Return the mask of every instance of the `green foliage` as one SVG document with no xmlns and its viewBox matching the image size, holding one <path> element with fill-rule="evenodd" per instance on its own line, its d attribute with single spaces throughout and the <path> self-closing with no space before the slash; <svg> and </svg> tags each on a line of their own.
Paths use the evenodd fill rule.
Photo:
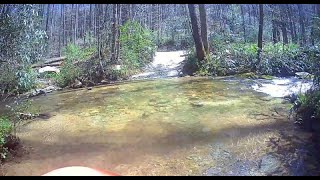
<svg viewBox="0 0 320 180">
<path fill-rule="evenodd" d="M 199 69 L 199 65 L 197 57 L 196 59 L 195 49 L 193 48 L 194 49 L 189 49 L 187 54 L 189 55 L 186 57 L 186 61 L 183 67 L 183 70 L 182 70 L 184 74 L 192 75 L 198 71 Z"/>
<path fill-rule="evenodd" d="M 23 70 L 17 72 L 16 76 L 18 77 L 18 89 L 20 92 L 27 91 L 33 88 L 35 88 L 35 84 L 37 76 L 37 75 L 34 70 L 30 67 L 26 67 L 28 68 L 22 69 Z"/>
<path fill-rule="evenodd" d="M 7 155 L 8 151 L 8 149 L 4 146 L 6 142 L 6 136 L 7 138 L 10 134 L 12 130 L 12 125 L 10 121 L 7 117 L 2 117 L 4 116 L 0 117 L 0 160 L 5 159 Z"/>
<path fill-rule="evenodd" d="M 284 45 L 280 43 L 275 44 L 269 43 L 265 45 L 264 45 L 263 49 L 261 65 L 260 69 L 261 73 L 266 74 L 276 75 L 283 76 L 290 75 L 294 75 L 295 72 L 302 71 L 308 71 L 309 65 L 305 59 L 301 59 L 297 57 L 302 51 L 300 49 L 296 44 L 292 44 Z"/>
<path fill-rule="evenodd" d="M 23 4 L 19 4 L 10 6 L 8 13 L 2 14 L 0 17 L 0 56 L 1 60 L 0 65 L 0 77 L 6 77 L 4 78 L 0 78 L 0 89 L 2 89 L 2 93 L 14 93 L 26 91 L 33 87 L 34 79 L 34 74 L 30 68 L 31 64 L 40 60 L 45 52 L 46 48 L 46 34 L 41 27 L 41 18 L 38 14 L 39 9 L 39 5 Z"/>
<path fill-rule="evenodd" d="M 314 76 L 314 80 L 313 78 L 314 83 L 316 86 L 320 86 L 320 47 L 319 45 L 315 45 L 317 46 L 308 47 L 304 49 L 302 54 L 300 54 L 299 58 L 308 60 L 308 63 L 311 64 L 310 69 L 311 72 Z"/>
<path fill-rule="evenodd" d="M 304 71 L 311 72 L 314 65 L 315 60 L 318 56 L 318 52 L 312 51 L 310 47 L 308 51 L 301 48 L 296 44 L 292 44 L 284 45 L 280 43 L 274 44 L 270 43 L 266 43 L 263 47 L 262 57 L 259 69 L 259 74 L 281 76 L 294 75 L 294 73 L 300 71 Z M 211 44 L 216 54 L 211 55 L 211 59 L 207 62 L 208 64 L 202 66 L 210 66 L 213 68 L 206 68 L 214 74 L 220 75 L 224 75 L 242 73 L 250 72 L 253 68 L 257 60 L 257 45 L 250 43 L 229 43 L 229 40 L 224 39 L 220 36 L 218 34 Z"/>
<path fill-rule="evenodd" d="M 94 54 L 96 49 L 94 47 L 88 48 L 82 48 L 79 46 L 72 44 L 68 44 L 63 51 L 65 56 L 67 57 L 63 65 L 60 70 L 60 73 L 54 76 L 55 80 L 60 87 L 64 87 L 69 85 L 75 81 L 77 79 L 81 79 L 79 78 L 83 75 L 84 71 L 80 66 L 79 66 L 75 64 L 86 60 L 87 60 Z"/>
<path fill-rule="evenodd" d="M 123 65 L 134 68 L 140 68 L 142 67 L 151 61 L 155 53 L 156 48 L 155 44 L 153 40 L 153 34 L 147 29 L 141 26 L 138 22 L 132 21 L 127 21 L 124 25 L 120 27 L 120 35 L 121 53 L 121 57 Z"/>
<path fill-rule="evenodd" d="M 67 61 L 73 61 L 71 62 L 77 61 L 81 61 L 89 59 L 95 52 L 96 51 L 94 47 L 88 48 L 81 48 L 80 46 L 70 43 L 72 44 L 68 44 L 63 51 L 63 54 L 67 57 Z"/>
<path fill-rule="evenodd" d="M 295 104 L 297 106 L 296 110 L 297 116 L 301 118 L 303 123 L 307 123 L 309 121 L 320 121 L 320 90 L 318 89 L 312 89 L 314 90 L 310 90 L 303 94 L 299 94 L 298 97 L 298 98 Z"/>
</svg>

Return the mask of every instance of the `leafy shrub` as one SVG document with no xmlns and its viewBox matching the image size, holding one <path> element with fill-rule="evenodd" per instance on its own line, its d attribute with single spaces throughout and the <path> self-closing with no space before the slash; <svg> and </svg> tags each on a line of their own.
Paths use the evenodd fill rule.
<svg viewBox="0 0 320 180">
<path fill-rule="evenodd" d="M 11 123 L 7 117 L 0 117 L 0 160 L 5 159 L 7 155 L 8 151 L 7 147 L 5 147 L 6 141 L 6 139 L 10 134 L 12 130 L 12 126 Z"/>
<path fill-rule="evenodd" d="M 316 50 L 309 47 L 308 49 L 299 48 L 298 45 L 292 44 L 284 45 L 280 43 L 274 44 L 268 43 L 263 46 L 262 58 L 259 69 L 259 74 L 282 76 L 294 75 L 294 73 L 300 71 L 313 72 L 317 72 L 317 68 L 311 68 L 316 66 L 314 65 L 318 58 L 320 53 Z M 207 62 L 208 64 L 201 66 L 205 66 L 210 71 L 214 74 L 221 75 L 226 75 L 240 73 L 244 73 L 252 71 L 254 66 L 257 61 L 257 45 L 250 43 L 231 43 L 222 36 L 217 35 L 215 41 L 211 43 L 216 49 Z"/>
<path fill-rule="evenodd" d="M 310 90 L 303 94 L 299 94 L 298 97 L 297 101 L 295 103 L 295 109 L 298 117 L 301 118 L 302 122 L 309 130 L 312 129 L 312 121 L 317 121 L 319 124 L 320 118 L 320 92 L 319 88 L 315 88 L 315 89 Z"/>
<path fill-rule="evenodd" d="M 127 21 L 124 25 L 120 27 L 120 36 L 121 52 L 121 56 L 122 64 L 126 66 L 127 67 L 136 68 L 140 68 L 147 64 L 147 63 L 151 62 L 156 50 L 156 48 L 155 44 L 153 40 L 153 35 L 150 30 L 147 29 L 141 26 L 138 22 L 132 21 Z"/>
<path fill-rule="evenodd" d="M 189 55 L 186 58 L 185 64 L 184 65 L 182 71 L 185 74 L 192 75 L 197 71 L 199 70 L 199 65 L 197 57 L 196 59 L 195 49 L 193 48 L 194 49 L 189 49 L 187 54 Z"/>
<path fill-rule="evenodd" d="M 87 60 L 95 53 L 95 49 L 94 47 L 88 48 L 82 48 L 79 46 L 72 44 L 68 44 L 65 48 L 63 52 L 66 57 L 66 59 L 63 64 L 60 70 L 60 73 L 55 76 L 54 77 L 56 81 L 59 86 L 64 87 L 69 85 L 75 81 L 75 80 L 80 78 L 84 73 L 84 71 L 81 67 L 81 66 L 76 65 L 76 63 L 81 62 L 85 60 Z"/>
<path fill-rule="evenodd" d="M 19 92 L 27 91 L 33 88 L 35 88 L 36 84 L 35 84 L 37 76 L 37 73 L 30 67 L 29 67 L 17 72 L 16 75 L 18 78 L 18 88 Z"/>
<path fill-rule="evenodd" d="M 304 60 L 308 62 L 308 64 L 312 64 L 310 66 L 310 70 L 311 72 L 314 76 L 314 83 L 316 86 L 320 86 L 320 50 L 319 45 L 315 45 L 317 46 L 307 47 L 307 48 L 303 50 L 303 52 L 300 56 L 301 59 L 306 59 Z"/>
<path fill-rule="evenodd" d="M 45 52 L 46 50 L 46 33 L 41 26 L 41 18 L 37 12 L 39 11 L 39 6 L 30 4 L 19 4 L 8 6 L 9 10 L 7 12 L 0 15 L 0 61 L 0 88 L 3 93 L 18 93 L 29 90 L 34 87 L 34 79 L 35 75 L 31 69 L 30 65 L 40 60 Z"/>
</svg>

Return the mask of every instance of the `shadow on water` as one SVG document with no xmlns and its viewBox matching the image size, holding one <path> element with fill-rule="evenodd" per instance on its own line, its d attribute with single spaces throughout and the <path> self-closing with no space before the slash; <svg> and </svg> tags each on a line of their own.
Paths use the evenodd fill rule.
<svg viewBox="0 0 320 180">
<path fill-rule="evenodd" d="M 213 132 L 203 132 L 204 126 L 199 124 L 194 127 L 186 128 L 180 128 L 169 123 L 154 124 L 152 123 L 138 124 L 134 122 L 128 122 L 123 131 L 109 132 L 101 134 L 87 134 L 84 132 L 79 136 L 63 136 L 59 143 L 49 144 L 41 141 L 27 140 L 23 142 L 37 148 L 42 152 L 32 157 L 32 161 L 47 161 L 53 163 L 47 165 L 47 169 L 75 165 L 104 168 L 113 170 L 117 165 L 139 162 L 147 155 L 158 156 L 165 156 L 178 149 L 198 147 L 209 144 L 213 144 L 217 141 L 225 141 L 231 138 L 234 140 L 244 138 L 247 136 L 252 136 L 279 128 L 283 128 L 287 125 L 285 121 L 280 120 L 273 123 L 240 127 L 234 127 L 226 128 Z M 159 137 L 155 136 L 153 130 L 152 126 L 161 127 L 165 129 L 169 132 L 167 135 Z M 236 132 L 234 137 L 232 132 Z M 28 156 L 24 157 L 27 161 Z M 54 162 L 53 159 L 59 159 Z M 84 141 L 88 143 L 81 143 Z M 37 165 L 41 166 L 42 163 Z M 117 172 L 121 174 L 123 172 Z M 99 139 L 97 143 L 97 138 Z"/>
<path fill-rule="evenodd" d="M 288 174 L 294 176 L 320 176 L 320 147 L 318 142 L 319 137 L 314 137 L 318 135 L 302 130 L 301 127 L 296 126 L 292 133 L 285 133 L 284 131 L 280 131 L 280 136 L 277 138 L 270 138 L 269 145 L 274 151 L 274 153 L 278 155 L 282 161 L 284 165 L 289 172 Z"/>
</svg>

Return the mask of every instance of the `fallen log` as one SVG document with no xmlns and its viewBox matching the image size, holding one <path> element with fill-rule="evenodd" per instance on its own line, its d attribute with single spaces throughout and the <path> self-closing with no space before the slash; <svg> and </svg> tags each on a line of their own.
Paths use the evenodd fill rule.
<svg viewBox="0 0 320 180">
<path fill-rule="evenodd" d="M 42 64 L 38 64 L 32 65 L 32 68 L 39 68 L 39 67 L 41 68 L 47 66 L 60 66 L 62 63 L 66 58 L 64 55 L 63 57 L 59 57 L 53 58 L 48 59 L 43 62 L 40 63 Z"/>
<path fill-rule="evenodd" d="M 52 58 L 45 60 L 44 64 L 49 64 L 57 62 L 63 61 L 67 58 L 64 56 L 60 57 Z"/>
<path fill-rule="evenodd" d="M 62 63 L 55 63 L 53 64 L 43 64 L 37 65 L 33 65 L 32 68 L 41 68 L 46 66 L 50 66 L 54 67 L 61 66 Z"/>
</svg>

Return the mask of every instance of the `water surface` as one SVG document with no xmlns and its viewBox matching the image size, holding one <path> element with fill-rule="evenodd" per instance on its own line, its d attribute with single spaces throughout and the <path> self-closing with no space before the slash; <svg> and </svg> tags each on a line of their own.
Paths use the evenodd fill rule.
<svg viewBox="0 0 320 180">
<path fill-rule="evenodd" d="M 91 90 L 84 89 L 55 92 L 46 96 L 41 96 L 34 98 L 30 110 L 50 114 L 50 119 L 36 119 L 21 126 L 18 130 L 18 135 L 21 139 L 28 153 L 14 161 L 6 163 L 3 168 L 3 174 L 8 175 L 40 175 L 54 169 L 66 166 L 84 166 L 110 170 L 123 175 L 210 175 L 207 169 L 220 167 L 218 175 L 224 175 L 231 171 L 230 165 L 242 161 L 258 162 L 264 154 L 277 151 L 270 143 L 270 139 L 282 138 L 281 133 L 285 132 L 294 138 L 294 127 L 287 117 L 290 105 L 283 103 L 281 98 L 273 98 L 263 93 L 256 92 L 239 80 L 228 81 L 222 78 L 190 77 L 188 78 L 179 78 L 136 81 L 106 86 L 95 87 Z M 292 142 L 286 139 L 281 139 L 281 143 L 287 148 L 292 149 Z M 257 169 L 250 168 L 245 172 L 250 175 L 257 175 L 261 174 Z M 284 164 L 281 173 L 286 174 L 293 174 Z"/>
</svg>

